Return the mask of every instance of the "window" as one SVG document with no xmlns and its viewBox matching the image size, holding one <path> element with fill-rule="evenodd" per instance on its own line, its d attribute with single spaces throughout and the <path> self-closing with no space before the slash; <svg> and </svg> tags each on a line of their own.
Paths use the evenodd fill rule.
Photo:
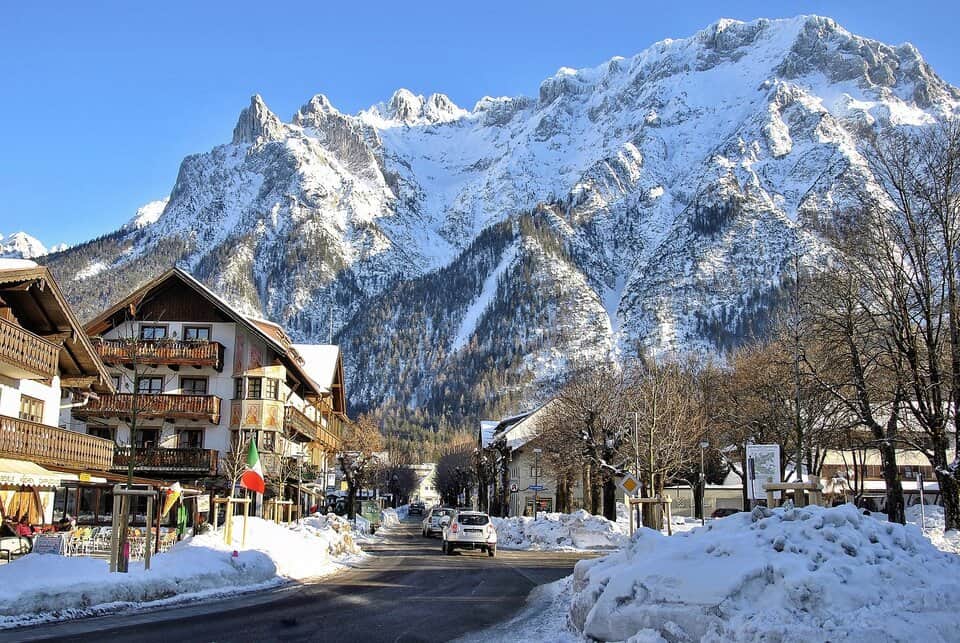
<svg viewBox="0 0 960 643">
<path fill-rule="evenodd" d="M 113 440 L 113 430 L 111 427 L 97 426 L 88 426 L 87 431 L 88 435 L 89 435 L 106 439 Z"/>
<path fill-rule="evenodd" d="M 42 423 L 43 417 L 44 403 L 42 400 L 21 394 L 19 418 L 28 421 L 38 423 Z"/>
<path fill-rule="evenodd" d="M 271 431 L 263 431 L 261 434 L 261 442 L 258 446 L 260 450 L 267 452 L 271 452 L 275 451 L 276 437 L 276 433 Z"/>
<path fill-rule="evenodd" d="M 163 391 L 163 376 L 159 377 L 139 377 L 138 382 L 137 391 L 141 394 L 161 394 Z"/>
<path fill-rule="evenodd" d="M 178 439 L 177 443 L 179 448 L 196 448 L 198 449 L 203 447 L 203 430 L 180 430 L 178 433 Z"/>
<path fill-rule="evenodd" d="M 140 330 L 140 338 L 143 340 L 157 340 L 165 338 L 167 335 L 167 326 L 147 325 L 141 325 Z"/>
<path fill-rule="evenodd" d="M 235 382 L 234 399 L 243 399 L 244 395 L 244 378 L 235 378 Z"/>
<path fill-rule="evenodd" d="M 151 448 L 158 445 L 160 434 L 160 429 L 137 429 L 134 434 L 134 446 L 139 449 Z"/>
<path fill-rule="evenodd" d="M 185 326 L 183 330 L 183 339 L 189 341 L 209 341 L 210 337 L 210 327 Z"/>
<path fill-rule="evenodd" d="M 114 388 L 117 392 L 121 392 L 121 377 L 118 375 L 112 375 L 111 378 Z"/>
<path fill-rule="evenodd" d="M 264 385 L 264 399 L 276 400 L 279 399 L 279 380 L 272 378 L 265 378 Z"/>
<path fill-rule="evenodd" d="M 543 474 L 542 467 L 534 466 L 530 466 L 530 478 L 542 478 Z"/>
<path fill-rule="evenodd" d="M 180 379 L 181 387 L 181 391 L 183 395 L 206 395 L 208 382 L 207 378 L 184 377 Z"/>
<path fill-rule="evenodd" d="M 247 399 L 261 399 L 262 387 L 262 378 L 256 377 L 256 378 L 247 378 Z"/>
</svg>

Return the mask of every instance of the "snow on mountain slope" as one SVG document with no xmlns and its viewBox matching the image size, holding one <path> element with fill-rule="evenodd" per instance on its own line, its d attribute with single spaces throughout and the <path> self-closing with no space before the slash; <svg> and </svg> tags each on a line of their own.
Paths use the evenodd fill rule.
<svg viewBox="0 0 960 643">
<path fill-rule="evenodd" d="M 34 237 L 24 232 L 16 232 L 5 238 L 0 234 L 0 258 L 15 258 L 30 259 L 37 258 L 52 253 L 60 252 L 69 248 L 65 243 L 57 244 L 48 249 L 44 244 Z"/>
<path fill-rule="evenodd" d="M 323 94 L 314 96 L 286 123 L 257 95 L 241 113 L 231 142 L 185 159 L 166 206 L 142 209 L 122 230 L 57 256 L 52 265 L 85 316 L 176 261 L 240 307 L 283 323 L 298 340 L 325 337 L 331 315 L 344 343 L 353 402 L 361 407 L 389 402 L 413 408 L 427 400 L 493 399 L 495 389 L 514 391 L 560 377 L 573 359 L 603 360 L 634 353 L 640 345 L 658 351 L 728 348 L 762 325 L 768 308 L 776 303 L 786 261 L 796 252 L 815 263 L 825 250 L 817 227 L 843 199 L 844 186 L 872 181 L 859 150 L 871 129 L 925 125 L 957 115 L 960 92 L 939 79 L 912 45 L 893 47 L 852 35 L 830 19 L 806 16 L 784 20 L 720 21 L 686 39 L 661 41 L 630 58 L 616 58 L 587 70 L 562 69 L 542 83 L 535 97 L 483 98 L 468 112 L 440 93 L 424 98 L 406 90 L 354 116 L 340 113 Z M 361 341 L 358 328 L 404 339 L 402 356 L 383 341 Z M 465 277 L 456 266 L 473 266 L 469 294 L 456 288 Z M 520 241 L 510 268 L 499 263 L 505 248 Z M 365 321 L 371 314 L 385 324 L 373 330 Z M 409 301 L 396 301 L 397 289 L 409 293 Z M 511 374 L 491 373 L 494 362 Z"/>
</svg>

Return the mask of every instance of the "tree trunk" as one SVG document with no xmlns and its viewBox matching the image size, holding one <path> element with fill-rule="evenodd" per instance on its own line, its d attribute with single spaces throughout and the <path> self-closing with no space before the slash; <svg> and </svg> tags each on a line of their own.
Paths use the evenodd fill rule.
<svg viewBox="0 0 960 643">
<path fill-rule="evenodd" d="M 905 525 L 905 510 L 902 486 L 896 460 L 896 450 L 892 443 L 884 441 L 879 444 L 886 495 L 886 511 L 889 521 Z"/>
<path fill-rule="evenodd" d="M 617 517 L 616 506 L 616 485 L 614 479 L 609 475 L 604 477 L 603 486 L 603 507 L 604 517 L 615 522 Z"/>
<path fill-rule="evenodd" d="M 601 515 L 602 501 L 602 485 L 597 472 L 593 466 L 591 466 L 590 476 L 591 492 L 591 496 L 590 513 L 594 515 Z"/>
<path fill-rule="evenodd" d="M 499 510 L 501 517 L 508 517 L 511 492 L 510 491 L 510 477 L 509 460 L 504 456 L 501 461 L 501 472 L 500 505 Z"/>
<path fill-rule="evenodd" d="M 590 470 L 590 464 L 585 464 L 582 471 L 582 507 L 589 511 L 593 508 L 592 494 L 592 488 Z"/>
<path fill-rule="evenodd" d="M 348 519 L 353 520 L 356 516 L 356 510 L 355 505 L 357 493 L 357 489 L 354 484 L 353 484 L 348 481 L 348 501 L 347 503 Z"/>
</svg>

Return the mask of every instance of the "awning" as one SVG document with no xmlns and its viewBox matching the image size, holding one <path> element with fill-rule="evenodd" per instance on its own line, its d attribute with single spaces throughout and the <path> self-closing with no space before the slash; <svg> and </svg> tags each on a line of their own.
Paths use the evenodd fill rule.
<svg viewBox="0 0 960 643">
<path fill-rule="evenodd" d="M 0 485 L 24 486 L 56 488 L 64 481 L 75 481 L 79 479 L 77 474 L 51 471 L 33 462 L 29 461 L 0 458 Z M 105 482 L 105 478 L 90 476 L 90 482 Z"/>
</svg>

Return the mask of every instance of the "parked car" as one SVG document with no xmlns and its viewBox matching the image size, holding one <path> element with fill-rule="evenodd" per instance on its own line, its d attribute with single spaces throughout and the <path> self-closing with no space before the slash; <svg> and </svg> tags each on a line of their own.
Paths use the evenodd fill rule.
<svg viewBox="0 0 960 643">
<path fill-rule="evenodd" d="M 424 503 L 420 502 L 415 502 L 410 504 L 408 514 L 411 515 L 423 515 L 425 508 Z"/>
<path fill-rule="evenodd" d="M 424 537 L 431 537 L 434 535 L 441 535 L 443 530 L 441 522 L 443 518 L 451 518 L 456 511 L 450 508 L 434 507 L 428 513 L 422 523 L 422 532 Z"/>
<path fill-rule="evenodd" d="M 497 540 L 497 534 L 488 514 L 475 511 L 458 511 L 448 519 L 442 519 L 443 528 L 442 533 L 442 551 L 446 554 L 452 554 L 455 549 L 468 549 L 486 551 L 490 557 L 496 556 Z"/>
<path fill-rule="evenodd" d="M 718 508 L 713 511 L 710 518 L 721 518 L 736 514 L 740 512 L 740 510 L 735 508 L 731 508 Z"/>
</svg>

